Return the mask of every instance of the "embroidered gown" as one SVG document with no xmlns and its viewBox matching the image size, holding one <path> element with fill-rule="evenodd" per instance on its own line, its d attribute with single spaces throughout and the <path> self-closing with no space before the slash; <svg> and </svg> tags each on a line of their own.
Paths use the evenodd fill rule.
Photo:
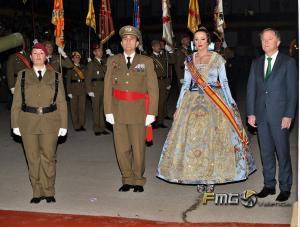
<svg viewBox="0 0 300 227">
<path fill-rule="evenodd" d="M 177 110 L 175 119 L 166 139 L 161 155 L 157 170 L 157 177 L 170 182 L 185 184 L 217 184 L 238 181 L 246 179 L 256 168 L 253 156 L 248 147 L 243 145 L 236 132 L 224 114 L 202 90 L 193 80 L 190 72 L 185 68 L 184 81 L 177 104 Z M 225 68 L 225 61 L 217 52 L 212 52 L 212 56 L 208 64 L 198 64 L 196 66 L 206 81 L 224 102 L 229 106 L 235 105 L 228 84 Z M 243 127 L 239 114 L 233 115 L 240 126 Z"/>
</svg>

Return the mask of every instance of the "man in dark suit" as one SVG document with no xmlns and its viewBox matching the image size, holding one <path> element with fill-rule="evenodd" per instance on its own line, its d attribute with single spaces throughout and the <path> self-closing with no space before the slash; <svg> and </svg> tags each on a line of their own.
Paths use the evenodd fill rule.
<svg viewBox="0 0 300 227">
<path fill-rule="evenodd" d="M 270 28 L 266 28 L 260 35 L 263 51 L 266 53 L 253 61 L 250 72 L 247 89 L 247 107 L 248 123 L 253 127 L 257 127 L 260 144 L 261 155 L 263 167 L 264 183 L 264 187 L 257 195 L 260 199 L 270 195 L 275 194 L 275 189 L 276 181 L 275 177 L 276 171 L 276 161 L 275 150 L 277 156 L 279 167 L 279 183 L 280 193 L 275 201 L 286 201 L 289 197 L 292 184 L 292 172 L 289 143 L 289 129 L 295 114 L 297 102 L 297 70 L 295 62 L 292 58 L 279 52 L 278 48 L 280 44 L 280 36 L 279 32 Z"/>
</svg>

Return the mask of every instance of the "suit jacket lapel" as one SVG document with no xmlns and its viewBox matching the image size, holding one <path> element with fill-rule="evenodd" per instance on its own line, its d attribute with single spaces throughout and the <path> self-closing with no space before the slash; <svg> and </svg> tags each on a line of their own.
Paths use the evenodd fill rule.
<svg viewBox="0 0 300 227">
<path fill-rule="evenodd" d="M 279 68 L 281 64 L 282 58 L 281 54 L 279 52 L 274 63 L 274 67 L 273 65 L 271 73 L 270 75 L 270 79 L 269 77 L 268 81 L 273 79 L 273 78 L 276 74 L 276 72 Z"/>
<path fill-rule="evenodd" d="M 137 64 L 139 60 L 139 57 L 137 53 L 136 53 L 133 59 L 132 63 L 130 67 L 130 69 L 134 68 Z"/>
<path fill-rule="evenodd" d="M 259 76 L 263 81 L 264 83 L 265 81 L 264 77 L 265 75 L 264 70 L 265 56 L 264 54 L 260 59 L 259 62 L 259 70 L 258 68 L 259 72 Z"/>
<path fill-rule="evenodd" d="M 52 78 L 51 79 L 50 73 L 51 72 L 47 69 L 41 81 L 45 83 L 46 83 L 50 82 Z"/>
</svg>

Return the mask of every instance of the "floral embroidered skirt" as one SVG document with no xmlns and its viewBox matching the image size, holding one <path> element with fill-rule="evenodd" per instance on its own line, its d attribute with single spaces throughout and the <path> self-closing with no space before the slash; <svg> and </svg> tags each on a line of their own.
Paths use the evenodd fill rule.
<svg viewBox="0 0 300 227">
<path fill-rule="evenodd" d="M 248 147 L 243 146 L 237 134 L 224 114 L 207 96 L 196 91 L 191 92 L 187 91 L 177 112 L 172 126 L 169 132 L 163 148 L 157 170 L 157 177 L 170 182 L 185 184 L 217 184 L 245 180 L 256 168 L 254 159 Z M 222 89 L 216 89 L 215 92 L 224 100 Z M 242 128 L 240 116 L 235 116 L 237 123 L 238 121 Z"/>
</svg>

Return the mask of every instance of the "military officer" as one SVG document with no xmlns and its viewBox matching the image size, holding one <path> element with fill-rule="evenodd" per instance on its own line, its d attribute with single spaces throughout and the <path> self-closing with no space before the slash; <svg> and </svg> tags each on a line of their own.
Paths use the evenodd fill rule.
<svg viewBox="0 0 300 227">
<path fill-rule="evenodd" d="M 14 134 L 22 137 L 23 144 L 28 165 L 29 175 L 33 191 L 33 197 L 29 203 L 38 203 L 44 199 L 49 203 L 56 201 L 54 196 L 56 192 L 54 188 L 56 172 L 56 149 L 58 136 L 65 136 L 67 132 L 67 108 L 64 89 L 61 75 L 52 69 L 47 68 L 45 64 L 47 54 L 47 50 L 44 45 L 40 43 L 36 43 L 33 47 L 30 56 L 33 63 L 33 69 L 25 69 L 19 72 L 15 88 L 15 92 L 11 112 L 11 125 Z"/>
<path fill-rule="evenodd" d="M 48 67 L 53 68 L 55 71 L 60 72 L 61 72 L 60 65 L 60 59 L 59 55 L 55 54 L 53 54 L 53 43 L 49 41 L 45 41 L 44 44 L 48 52 L 47 61 L 48 59 Z M 72 69 L 74 66 L 71 60 L 64 51 L 64 49 L 60 47 L 58 47 L 58 52 L 62 57 L 61 61 L 62 67 L 68 69 Z"/>
<path fill-rule="evenodd" d="M 103 52 L 102 46 L 98 44 L 94 44 L 92 48 L 93 49 L 94 59 L 88 63 L 87 68 L 87 73 L 85 81 L 86 86 L 86 90 L 92 101 L 93 120 L 94 122 L 93 127 L 94 133 L 96 136 L 109 134 L 110 133 L 106 130 L 104 118 L 103 100 L 104 84 L 104 78 L 106 70 L 106 65 L 104 59 L 102 58 Z"/>
<path fill-rule="evenodd" d="M 161 45 L 159 40 L 153 40 L 151 44 L 152 48 L 152 53 L 150 56 L 153 60 L 154 64 L 154 68 L 157 75 L 159 90 L 158 116 L 156 122 L 156 124 L 154 124 L 154 128 L 167 128 L 167 127 L 164 123 L 164 119 L 166 116 L 166 104 L 168 96 L 171 86 L 171 82 L 169 77 L 168 76 L 168 64 L 174 64 L 175 62 L 175 56 L 170 46 L 166 45 L 165 46 L 165 51 L 161 51 Z"/>
<path fill-rule="evenodd" d="M 175 68 L 177 79 L 179 90 L 180 90 L 183 83 L 184 73 L 184 64 L 185 60 L 188 55 L 192 54 L 192 52 L 189 48 L 190 40 L 190 38 L 188 34 L 182 34 L 181 39 L 181 47 L 176 51 L 175 56 L 176 54 L 176 59 Z"/>
<path fill-rule="evenodd" d="M 85 122 L 85 108 L 86 100 L 85 77 L 85 71 L 84 67 L 80 64 L 81 56 L 79 52 L 75 51 L 73 52 L 72 53 L 72 60 L 74 64 L 74 68 L 69 70 L 68 71 L 66 77 L 66 86 L 68 97 L 70 98 L 70 102 L 72 121 L 75 131 L 85 131 L 86 129 L 84 128 Z"/>
<path fill-rule="evenodd" d="M 119 32 L 124 53 L 109 57 L 107 63 L 107 71 L 105 76 L 104 95 L 104 108 L 106 120 L 113 125 L 114 137 L 117 158 L 122 176 L 122 185 L 118 190 L 123 192 L 128 191 L 133 188 L 135 193 L 144 191 L 143 186 L 147 179 L 143 176 L 145 168 L 145 146 L 146 126 L 149 126 L 154 121 L 157 114 L 158 104 L 158 94 L 159 96 L 157 77 L 154 68 L 153 60 L 146 56 L 136 54 L 135 50 L 138 46 L 141 39 L 140 31 L 135 27 L 127 25 L 121 28 Z"/>
</svg>

